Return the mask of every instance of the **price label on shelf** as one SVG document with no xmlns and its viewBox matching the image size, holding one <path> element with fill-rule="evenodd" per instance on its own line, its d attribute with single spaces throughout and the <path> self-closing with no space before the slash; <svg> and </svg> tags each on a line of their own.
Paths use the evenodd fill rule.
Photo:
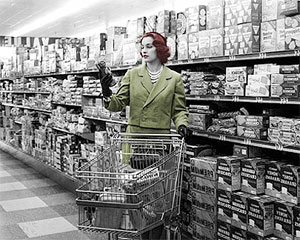
<svg viewBox="0 0 300 240">
<path fill-rule="evenodd" d="M 266 53 L 262 52 L 260 53 L 259 54 L 259 58 L 261 59 L 265 59 L 266 57 Z"/>
<path fill-rule="evenodd" d="M 294 56 L 300 56 L 300 50 L 299 49 L 295 49 L 297 50 L 294 50 Z"/>
<path fill-rule="evenodd" d="M 235 55 L 231 55 L 230 57 L 229 55 L 229 61 L 235 61 L 236 60 L 236 56 Z"/>
<path fill-rule="evenodd" d="M 249 139 L 245 138 L 244 140 L 244 144 L 247 145 L 251 145 L 252 143 L 251 139 Z"/>
<path fill-rule="evenodd" d="M 214 101 L 220 101 L 220 97 L 221 96 L 218 95 L 214 96 Z"/>
<path fill-rule="evenodd" d="M 263 102 L 263 98 L 261 97 L 256 97 L 256 102 L 258 103 L 262 103 Z"/>
<path fill-rule="evenodd" d="M 283 151 L 283 145 L 280 143 L 275 143 L 275 149 L 281 151 Z"/>
<path fill-rule="evenodd" d="M 226 141 L 226 136 L 224 135 L 219 135 L 219 140 L 222 141 Z"/>
<path fill-rule="evenodd" d="M 233 102 L 239 102 L 239 97 L 237 96 L 233 96 L 232 99 Z"/>
<path fill-rule="evenodd" d="M 204 62 L 209 62 L 211 60 L 208 58 L 204 58 Z"/>
<path fill-rule="evenodd" d="M 280 103 L 283 104 L 288 104 L 288 98 L 280 98 Z"/>
</svg>

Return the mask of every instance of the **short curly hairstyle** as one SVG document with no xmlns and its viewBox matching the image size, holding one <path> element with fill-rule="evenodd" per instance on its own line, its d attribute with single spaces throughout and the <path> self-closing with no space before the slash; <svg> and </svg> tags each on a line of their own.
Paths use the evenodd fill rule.
<svg viewBox="0 0 300 240">
<path fill-rule="evenodd" d="M 167 44 L 166 38 L 164 37 L 160 34 L 156 32 L 148 32 L 143 35 L 140 41 L 140 44 L 145 37 L 152 37 L 153 39 L 153 44 L 155 47 L 157 56 L 162 64 L 163 64 L 167 62 L 169 57 L 170 57 L 170 50 Z M 142 55 L 141 51 L 140 54 Z"/>
</svg>

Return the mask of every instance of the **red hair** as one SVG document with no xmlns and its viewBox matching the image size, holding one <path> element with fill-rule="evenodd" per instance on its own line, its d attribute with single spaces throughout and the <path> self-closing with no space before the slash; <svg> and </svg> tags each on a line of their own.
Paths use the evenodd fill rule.
<svg viewBox="0 0 300 240">
<path fill-rule="evenodd" d="M 166 38 L 161 35 L 161 34 L 154 32 L 148 32 L 143 35 L 140 41 L 140 44 L 144 38 L 147 37 L 152 37 L 153 39 L 153 46 L 155 46 L 157 56 L 162 64 L 166 63 L 167 62 L 169 57 L 170 57 L 170 50 L 167 44 Z M 141 51 L 140 54 L 142 55 Z"/>
</svg>

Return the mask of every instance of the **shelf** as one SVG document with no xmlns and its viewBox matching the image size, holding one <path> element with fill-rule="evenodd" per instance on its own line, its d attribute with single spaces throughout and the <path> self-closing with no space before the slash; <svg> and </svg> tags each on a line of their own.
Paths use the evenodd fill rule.
<svg viewBox="0 0 300 240">
<path fill-rule="evenodd" d="M 193 135 L 222 141 L 235 143 L 239 144 L 246 145 L 263 148 L 281 151 L 293 153 L 300 154 L 300 149 L 299 147 L 285 146 L 281 144 L 270 142 L 266 140 L 263 140 L 251 139 L 235 136 L 226 135 L 214 133 L 210 133 L 203 131 L 197 131 L 193 130 Z"/>
<path fill-rule="evenodd" d="M 17 124 L 22 125 L 23 123 L 21 121 L 15 120 L 14 122 Z"/>
<path fill-rule="evenodd" d="M 76 104 L 71 104 L 65 103 L 51 102 L 52 104 L 57 105 L 67 106 L 76 107 L 80 107 L 80 108 L 83 106 Z"/>
<path fill-rule="evenodd" d="M 51 94 L 51 92 L 47 92 L 33 91 L 16 91 L 18 90 L 6 91 L 7 90 L 1 91 L 0 89 L 0 92 L 7 93 L 22 94 L 42 94 L 46 95 L 47 94 Z"/>
<path fill-rule="evenodd" d="M 0 78 L 0 82 L 3 81 L 13 81 L 15 79 L 7 78 Z"/>
<path fill-rule="evenodd" d="M 242 102 L 268 104 L 285 104 L 296 105 L 300 105 L 300 99 L 285 98 L 281 98 L 261 97 L 256 97 L 236 96 L 230 96 L 216 95 L 214 96 L 188 96 L 187 95 L 186 100 L 195 101 L 212 101 L 231 102 Z"/>
<path fill-rule="evenodd" d="M 39 109 L 26 106 L 21 105 L 17 105 L 9 103 L 2 103 L 2 105 L 6 106 L 19 108 L 32 110 L 35 111 L 41 112 L 47 114 L 51 114 L 51 111 L 49 110 L 43 109 Z"/>
<path fill-rule="evenodd" d="M 96 98 L 102 98 L 102 95 L 100 94 L 97 95 L 93 94 L 82 94 L 83 97 L 87 97 Z"/>
<path fill-rule="evenodd" d="M 76 133 L 70 132 L 70 131 L 66 129 L 62 129 L 57 127 L 52 127 L 53 130 L 54 128 L 54 130 L 68 134 L 75 135 L 94 142 L 95 140 L 95 134 L 93 133 Z"/>
<path fill-rule="evenodd" d="M 101 121 L 113 123 L 119 124 L 123 124 L 127 125 L 128 123 L 127 121 L 117 120 L 110 119 L 106 118 L 100 118 L 87 116 L 83 116 L 84 118 L 97 121 Z"/>
<path fill-rule="evenodd" d="M 66 173 L 62 172 L 58 169 L 41 161 L 36 159 L 27 153 L 8 144 L 2 141 L 0 141 L 0 149 L 8 153 L 16 158 L 21 161 L 30 166 L 42 174 L 56 182 L 63 187 L 68 190 L 74 193 L 77 188 L 82 184 L 80 181 Z"/>
</svg>

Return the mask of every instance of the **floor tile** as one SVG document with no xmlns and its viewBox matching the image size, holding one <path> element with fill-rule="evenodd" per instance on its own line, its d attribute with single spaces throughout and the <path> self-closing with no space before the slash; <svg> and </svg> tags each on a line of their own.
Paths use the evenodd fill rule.
<svg viewBox="0 0 300 240">
<path fill-rule="evenodd" d="M 20 227 L 25 233 L 29 238 L 43 236 L 53 234 L 74 231 L 78 229 L 74 226 L 68 221 L 62 217 L 58 217 L 58 218 L 45 219 L 43 220 L 26 222 L 17 224 L 20 226 Z"/>
<path fill-rule="evenodd" d="M 0 178 L 3 177 L 8 177 L 12 175 L 8 172 L 4 170 L 1 170 L 0 173 Z"/>
<path fill-rule="evenodd" d="M 15 164 L 4 165 L 0 166 L 0 169 L 2 170 L 6 170 L 21 169 L 26 169 L 30 168 L 30 167 L 24 164 L 20 163 L 13 163 Z"/>
<path fill-rule="evenodd" d="M 78 213 L 78 208 L 75 202 L 75 198 L 73 202 L 73 203 L 62 204 L 60 205 L 51 206 L 51 208 L 59 214 L 59 215 L 64 216 L 73 215 Z"/>
<path fill-rule="evenodd" d="M 45 207 L 47 207 L 47 204 L 43 202 L 40 198 L 36 197 L 29 197 L 31 198 L 16 199 L 14 200 L 0 201 L 0 205 L 4 208 L 4 210 L 8 212 L 13 211 L 29 209 Z"/>
<path fill-rule="evenodd" d="M 44 187 L 34 188 L 30 189 L 30 191 L 32 191 L 36 196 L 40 196 L 47 195 L 56 194 L 64 192 L 66 192 L 66 190 L 65 190 L 61 187 L 57 185 L 55 186 Z"/>
<path fill-rule="evenodd" d="M 16 179 L 21 182 L 29 180 L 38 179 L 43 179 L 47 178 L 39 173 L 32 173 L 28 174 L 24 174 L 12 176 Z"/>
<path fill-rule="evenodd" d="M 27 237 L 25 233 L 24 233 L 20 227 L 16 224 L 14 225 L 4 226 L 0 226 L 0 239 L 3 240 L 9 240 L 26 239 Z"/>
<path fill-rule="evenodd" d="M 57 185 L 58 184 L 53 181 L 49 179 L 45 178 L 46 179 L 34 179 L 30 180 L 22 181 L 22 184 L 28 188 L 28 189 L 33 188 L 45 187 Z"/>
<path fill-rule="evenodd" d="M 11 182 L 9 183 L 1 183 L 0 186 L 0 192 L 6 192 L 8 191 L 23 190 L 28 188 L 21 183 L 19 182 Z"/>
<path fill-rule="evenodd" d="M 32 191 L 28 189 L 23 189 L 25 190 L 21 190 L 9 191 L 0 193 L 0 201 L 11 200 L 15 199 L 24 198 L 35 196 L 35 195 Z"/>
<path fill-rule="evenodd" d="M 73 231 L 61 233 L 48 235 L 46 236 L 42 236 L 31 238 L 29 239 L 36 240 L 64 240 L 62 239 L 68 240 L 72 239 L 77 240 L 90 240 L 90 238 L 82 232 L 78 230 Z M 100 240 L 102 239 L 98 237 L 98 240 Z M 104 239 L 107 240 L 107 238 Z"/>
<path fill-rule="evenodd" d="M 74 203 L 76 198 L 77 197 L 73 194 L 69 192 L 63 192 L 65 193 L 61 193 L 50 195 L 39 196 L 39 198 L 43 200 L 48 206 L 52 206 L 62 204 L 70 203 Z"/>
<path fill-rule="evenodd" d="M 18 180 L 13 176 L 9 176 L 7 177 L 0 177 L 0 184 L 13 182 L 17 182 Z"/>
<path fill-rule="evenodd" d="M 0 224 L 1 226 L 15 224 L 23 222 L 33 221 L 45 219 L 50 218 L 60 217 L 60 215 L 52 209 L 47 207 L 41 207 L 43 208 L 39 208 L 24 210 L 22 210 L 10 212 L 0 212 Z"/>
<path fill-rule="evenodd" d="M 15 176 L 13 175 L 18 175 L 27 174 L 36 173 L 36 171 L 35 170 L 30 168 L 25 168 L 27 169 L 14 169 L 6 170 L 9 174 Z"/>
</svg>

